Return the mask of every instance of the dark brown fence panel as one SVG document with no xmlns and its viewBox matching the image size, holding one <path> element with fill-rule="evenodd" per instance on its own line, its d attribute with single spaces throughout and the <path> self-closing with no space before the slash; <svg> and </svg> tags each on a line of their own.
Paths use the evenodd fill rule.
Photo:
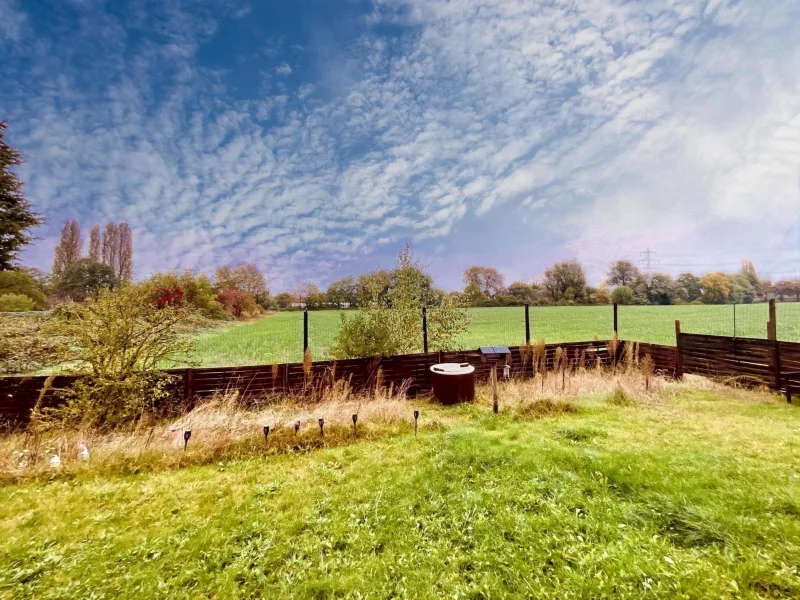
<svg viewBox="0 0 800 600">
<path fill-rule="evenodd" d="M 638 355 L 640 360 L 649 355 L 653 361 L 656 372 L 669 377 L 674 377 L 676 370 L 676 348 L 672 346 L 661 345 L 638 342 Z"/>
<path fill-rule="evenodd" d="M 774 384 L 773 349 L 773 342 L 767 340 L 686 334 L 682 333 L 678 341 L 678 346 L 682 359 L 684 372 L 723 378 L 747 378 L 768 385 Z M 799 348 L 800 344 L 792 344 Z"/>
<path fill-rule="evenodd" d="M 489 380 L 490 366 L 477 351 L 456 351 L 452 352 L 437 352 L 333 361 L 313 362 L 308 376 L 302 363 L 224 368 L 220 367 L 168 370 L 175 378 L 170 406 L 180 405 L 190 406 L 195 399 L 204 399 L 221 393 L 238 392 L 242 400 L 283 392 L 303 393 L 311 383 L 330 383 L 334 380 L 347 380 L 355 391 L 359 391 L 377 384 L 379 370 L 384 385 L 398 387 L 406 383 L 412 396 L 431 390 L 430 367 L 438 362 L 466 362 L 474 366 L 478 380 Z M 0 417 L 3 421 L 23 424 L 27 422 L 45 384 L 46 376 L 31 377 L 0 377 Z M 548 369 L 552 369 L 559 346 L 572 366 L 592 366 L 598 362 L 609 365 L 610 359 L 605 340 L 546 345 L 546 363 Z M 54 406 L 62 401 L 56 390 L 67 388 L 76 380 L 75 376 L 60 376 L 55 378 L 43 399 L 43 406 Z M 511 366 L 514 377 L 533 373 L 530 362 L 523 365 L 520 347 L 511 347 Z"/>
</svg>

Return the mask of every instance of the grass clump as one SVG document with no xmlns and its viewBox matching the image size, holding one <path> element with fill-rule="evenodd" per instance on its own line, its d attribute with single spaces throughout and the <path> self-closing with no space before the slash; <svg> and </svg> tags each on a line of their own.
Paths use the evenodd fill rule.
<svg viewBox="0 0 800 600">
<path fill-rule="evenodd" d="M 547 398 L 535 400 L 529 403 L 518 406 L 514 411 L 514 420 L 532 420 L 563 415 L 569 413 L 573 414 L 578 412 L 577 406 L 569 401 L 561 400 L 555 400 Z"/>
<path fill-rule="evenodd" d="M 606 401 L 611 404 L 616 406 L 625 407 L 636 406 L 636 400 L 630 395 L 629 395 L 621 385 L 617 384 L 613 391 L 607 396 Z M 649 385 L 649 379 L 648 381 L 648 387 Z"/>
</svg>

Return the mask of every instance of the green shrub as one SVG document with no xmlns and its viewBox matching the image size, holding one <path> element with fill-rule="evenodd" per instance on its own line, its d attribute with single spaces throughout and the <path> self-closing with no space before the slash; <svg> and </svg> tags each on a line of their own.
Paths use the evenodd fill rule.
<svg viewBox="0 0 800 600">
<path fill-rule="evenodd" d="M 41 309 L 45 307 L 46 303 L 46 297 L 42 290 L 42 285 L 30 272 L 20 269 L 12 269 L 14 270 L 0 271 L 0 297 L 10 294 L 23 295 L 31 299 L 35 309 Z M 7 310 L 0 307 L 0 311 Z"/>
<path fill-rule="evenodd" d="M 25 312 L 34 310 L 35 305 L 33 300 L 25 295 L 12 293 L 0 295 L 0 312 Z"/>
<path fill-rule="evenodd" d="M 182 325 L 190 314 L 186 309 L 174 306 L 155 307 L 148 299 L 148 290 L 139 286 L 126 286 L 117 290 L 101 290 L 96 299 L 90 299 L 81 304 L 70 304 L 60 309 L 48 325 L 48 332 L 69 339 L 73 348 L 74 371 L 85 374 L 72 389 L 64 392 L 67 404 L 51 412 L 61 421 L 72 424 L 81 423 L 103 428 L 113 428 L 132 423 L 152 414 L 167 395 L 171 377 L 160 370 L 163 365 L 190 351 L 191 342 L 182 332 Z"/>
<path fill-rule="evenodd" d="M 366 356 L 399 354 L 421 352 L 423 348 L 422 309 L 429 308 L 428 332 L 429 350 L 455 349 L 456 337 L 466 330 L 469 320 L 469 314 L 459 307 L 456 298 L 444 295 L 436 298 L 430 293 L 430 277 L 415 259 L 408 243 L 398 254 L 394 269 L 389 276 L 391 287 L 383 297 L 364 298 L 361 310 L 353 315 L 341 315 L 341 326 L 334 345 L 330 350 L 332 356 L 340 359 Z"/>
</svg>

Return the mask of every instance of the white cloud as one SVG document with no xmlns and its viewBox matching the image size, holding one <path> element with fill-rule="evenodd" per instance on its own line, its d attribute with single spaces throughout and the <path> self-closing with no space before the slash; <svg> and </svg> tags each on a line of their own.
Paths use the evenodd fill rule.
<svg viewBox="0 0 800 600">
<path fill-rule="evenodd" d="M 800 99 L 800 8 L 795 1 L 655 0 L 645 3 L 605 0 L 534 2 L 527 0 L 387 0 L 378 2 L 367 22 L 410 25 L 412 33 L 391 43 L 367 33 L 325 64 L 323 81 L 304 81 L 291 91 L 285 79 L 269 95 L 246 99 L 231 97 L 219 72 L 198 65 L 197 50 L 219 30 L 216 16 L 191 16 L 170 5 L 163 16 L 169 44 L 146 43 L 134 54 L 123 52 L 124 29 L 109 14 L 75 32 L 76 46 L 56 50 L 39 39 L 28 87 L 0 93 L 16 138 L 27 153 L 28 195 L 51 219 L 42 244 L 30 253 L 31 260 L 45 266 L 62 217 L 80 216 L 87 225 L 106 218 L 127 219 L 134 226 L 139 274 L 177 264 L 207 268 L 229 260 L 254 260 L 266 268 L 279 285 L 306 278 L 318 279 L 383 244 L 448 236 L 459 222 L 484 219 L 501 206 L 517 206 L 522 218 L 531 213 L 536 243 L 575 252 L 596 270 L 617 255 L 632 255 L 647 243 L 712 257 L 721 244 L 725 253 L 757 253 L 764 237 L 797 216 Z M 99 38 L 105 50 L 87 74 L 71 66 L 82 41 Z M 293 69 L 284 61 L 274 73 L 287 76 Z M 88 90 L 81 83 L 87 79 L 103 83 Z M 0 0 L 0 21 L 11 5 Z M 268 53 L 278 57 L 283 40 Z"/>
</svg>

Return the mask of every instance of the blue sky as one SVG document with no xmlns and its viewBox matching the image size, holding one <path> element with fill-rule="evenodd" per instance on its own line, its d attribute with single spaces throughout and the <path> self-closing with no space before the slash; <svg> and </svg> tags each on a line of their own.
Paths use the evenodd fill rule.
<svg viewBox="0 0 800 600">
<path fill-rule="evenodd" d="M 776 279 L 798 274 L 800 230 L 800 4 L 795 0 L 580 0 L 394 0 L 250 2 L 202 1 L 0 0 L 0 118 L 9 121 L 8 140 L 24 152 L 28 196 L 49 221 L 37 232 L 42 239 L 23 256 L 26 263 L 48 268 L 62 222 L 77 217 L 87 234 L 92 224 L 125 219 L 134 229 L 136 275 L 173 266 L 209 270 L 224 262 L 251 261 L 262 267 L 278 290 L 304 279 L 324 284 L 343 275 L 390 264 L 398 247 L 409 239 L 444 288 L 458 288 L 462 270 L 473 263 L 499 267 L 510 280 L 535 276 L 556 259 L 576 257 L 585 262 L 591 280 L 599 281 L 608 262 L 653 248 L 667 271 L 734 269 L 742 257 L 751 258 L 765 275 Z"/>
</svg>

